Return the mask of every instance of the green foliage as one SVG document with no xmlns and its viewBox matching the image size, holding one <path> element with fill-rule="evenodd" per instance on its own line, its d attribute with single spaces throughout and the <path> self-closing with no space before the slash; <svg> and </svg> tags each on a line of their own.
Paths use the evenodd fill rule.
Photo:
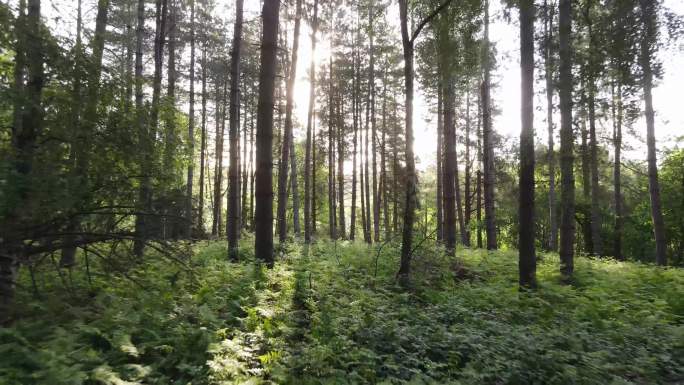
<svg viewBox="0 0 684 385">
<path fill-rule="evenodd" d="M 674 383 L 684 380 L 684 328 L 684 274 L 678 269 L 658 268 L 635 263 L 579 258 L 573 286 L 560 285 L 557 255 L 541 255 L 538 273 L 541 289 L 531 293 L 518 293 L 516 252 L 457 250 L 456 257 L 445 256 L 442 249 L 423 245 L 415 252 L 412 285 L 408 292 L 396 285 L 394 275 L 398 260 L 398 244 L 372 245 L 344 242 L 320 242 L 309 247 L 296 244 L 286 244 L 274 270 L 254 263 L 251 247 L 241 249 L 242 263 L 228 263 L 224 241 L 197 245 L 186 270 L 150 254 L 147 262 L 127 271 L 128 278 L 94 277 L 91 297 L 68 296 L 46 272 L 39 282 L 42 299 L 21 298 L 24 318 L 13 327 L 0 330 L 0 383 L 5 384 L 281 384 L 403 384 L 492 384 L 589 384 Z M 242 245 L 253 244 L 249 237 Z"/>
</svg>

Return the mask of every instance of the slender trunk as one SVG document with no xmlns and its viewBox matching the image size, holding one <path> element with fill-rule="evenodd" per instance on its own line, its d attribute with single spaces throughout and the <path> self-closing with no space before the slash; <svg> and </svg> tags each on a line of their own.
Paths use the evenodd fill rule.
<svg viewBox="0 0 684 385">
<path fill-rule="evenodd" d="M 250 200 L 249 207 L 250 228 L 253 232 L 255 229 L 254 215 L 255 187 L 255 162 L 254 158 L 255 154 L 255 123 L 254 125 L 255 115 L 254 110 L 252 110 L 250 121 L 250 157 L 249 162 L 250 182 L 250 195 L 249 193 Z M 253 97 L 251 99 L 253 102 Z"/>
<path fill-rule="evenodd" d="M 656 44 L 657 38 L 655 2 L 647 0 L 639 0 L 642 17 L 644 35 L 641 42 L 639 62 L 643 73 L 642 83 L 647 131 L 648 165 L 649 187 L 651 210 L 656 248 L 656 264 L 661 265 L 666 265 L 667 261 L 666 251 L 667 247 L 664 224 L 661 205 L 660 190 L 658 175 L 654 115 L 652 89 L 652 82 L 653 74 L 651 62 L 652 52 Z"/>
<path fill-rule="evenodd" d="M 175 116 L 175 106 L 176 70 L 176 7 L 173 0 L 166 0 L 171 2 L 168 6 L 168 28 L 167 32 L 168 36 L 167 89 L 166 102 L 164 107 L 165 123 L 165 140 L 163 173 L 167 180 L 167 189 L 175 185 L 176 179 L 174 173 L 173 161 L 175 156 L 176 147 Z M 165 239 L 168 236 L 169 224 L 169 218 L 165 215 L 164 222 L 165 223 L 163 233 Z M 165 214 L 168 211 L 169 207 L 164 207 Z"/>
<path fill-rule="evenodd" d="M 549 179 L 549 190 L 548 194 L 549 208 L 549 235 L 548 246 L 550 251 L 558 251 L 558 226 L 556 204 L 556 180 L 554 142 L 553 101 L 554 88 L 553 73 L 553 68 L 554 64 L 553 57 L 553 22 L 554 8 L 545 1 L 544 7 L 545 13 L 545 19 L 544 28 L 545 36 L 544 59 L 547 111 L 548 151 L 547 156 Z"/>
<path fill-rule="evenodd" d="M 599 53 L 592 21 L 590 17 L 593 1 L 586 1 L 585 16 L 588 28 L 589 46 L 589 53 L 588 68 L 589 72 L 588 81 L 588 92 L 589 134 L 590 144 L 589 151 L 591 187 L 591 208 L 590 212 L 591 218 L 590 228 L 592 243 L 592 254 L 599 256 L 603 254 L 603 247 L 601 237 L 601 223 L 599 195 L 600 188 L 599 184 L 598 163 L 598 147 L 596 131 L 596 114 L 595 97 L 597 92 L 595 79 L 597 74 L 599 63 L 597 63 Z"/>
<path fill-rule="evenodd" d="M 276 75 L 277 43 L 280 0 L 264 0 L 262 15 L 263 30 L 260 61 L 258 115 L 257 120 L 256 172 L 255 191 L 256 196 L 255 219 L 255 256 L 266 263 L 268 267 L 272 268 L 274 264 L 273 243 L 273 207 L 272 168 L 273 114 L 275 79 Z"/>
<path fill-rule="evenodd" d="M 213 209 L 212 236 L 220 236 L 222 232 L 222 222 L 221 218 L 222 212 L 222 201 L 223 159 L 223 143 L 225 131 L 225 100 L 227 88 L 227 79 L 222 79 L 218 78 L 216 82 L 216 104 L 215 119 L 216 123 L 215 128 L 216 132 L 215 143 L 214 187 L 213 202 Z M 220 88 L 223 83 L 223 89 Z"/>
<path fill-rule="evenodd" d="M 234 30 L 231 53 L 231 61 L 230 74 L 231 78 L 229 116 L 230 120 L 229 127 L 230 154 L 229 173 L 228 211 L 227 218 L 228 256 L 231 261 L 237 262 L 239 259 L 239 243 L 238 243 L 240 227 L 239 198 L 240 191 L 239 168 L 239 125 L 240 93 L 239 84 L 241 68 L 240 66 L 241 56 L 240 52 L 242 41 L 243 17 L 243 0 L 236 0 L 236 19 L 234 25 Z"/>
<path fill-rule="evenodd" d="M 622 89 L 620 84 L 618 84 L 617 91 L 617 95 L 613 95 L 612 102 L 612 110 L 614 129 L 613 137 L 614 151 L 614 195 L 615 213 L 614 236 L 614 257 L 619 260 L 625 259 L 622 253 L 623 218 L 621 184 L 621 157 L 622 135 L 622 121 L 623 117 L 622 94 Z"/>
<path fill-rule="evenodd" d="M 460 186 L 460 182 L 458 160 L 458 155 L 456 147 L 456 140 L 457 136 L 455 126 L 454 128 L 454 150 L 455 154 L 454 159 L 454 188 L 456 204 L 456 210 L 458 223 L 461 241 L 462 244 L 466 245 L 466 231 L 464 223 L 463 203 Z M 454 126 L 455 124 L 455 117 L 454 119 Z"/>
<path fill-rule="evenodd" d="M 329 96 L 328 133 L 328 215 L 329 233 L 330 239 L 337 239 L 336 222 L 337 218 L 336 213 L 335 173 L 335 145 L 334 114 L 334 107 L 333 66 L 333 52 L 332 39 L 331 41 L 329 63 Z"/>
<path fill-rule="evenodd" d="M 399 196 L 399 168 L 398 157 L 399 135 L 399 127 L 397 113 L 397 103 L 395 98 L 393 112 L 393 135 L 392 158 L 393 180 L 393 234 L 398 234 L 398 222 L 399 214 L 398 216 Z"/>
<path fill-rule="evenodd" d="M 470 151 L 470 133 L 471 129 L 470 110 L 470 89 L 468 89 L 466 95 L 465 141 L 465 162 L 464 201 L 465 205 L 464 212 L 464 232 L 463 230 L 464 238 L 463 242 L 465 247 L 470 247 L 470 240 L 471 236 L 470 229 L 470 223 L 472 208 L 471 179 L 471 164 L 472 166 Z"/>
<path fill-rule="evenodd" d="M 560 135 L 561 201 L 560 248 L 559 247 L 561 264 L 560 269 L 561 274 L 567 279 L 571 278 L 574 268 L 575 211 L 575 181 L 573 168 L 574 158 L 573 150 L 574 144 L 574 139 L 572 123 L 572 55 L 571 36 L 572 0 L 559 0 L 559 83 L 558 87 L 560 103 L 561 119 Z"/>
<path fill-rule="evenodd" d="M 301 4 L 302 0 L 297 0 L 296 5 L 295 26 L 293 40 L 292 56 L 289 71 L 289 76 L 287 80 L 286 97 L 286 104 L 285 123 L 281 146 L 281 155 L 278 174 L 278 192 L 277 215 L 277 225 L 280 243 L 285 242 L 287 235 L 287 194 L 288 172 L 291 145 L 293 138 L 292 120 L 294 83 L 296 79 L 299 39 L 301 12 Z"/>
<path fill-rule="evenodd" d="M 152 136 L 152 129 L 146 119 L 143 103 L 143 48 L 145 13 L 145 0 L 138 0 L 137 11 L 136 44 L 135 71 L 135 94 L 136 122 L 138 137 L 138 142 L 140 157 L 140 169 L 141 179 L 138 194 L 137 210 L 140 212 L 136 215 L 135 226 L 135 232 L 136 236 L 133 249 L 134 253 L 137 257 L 141 257 L 144 250 L 144 243 L 148 236 L 148 225 L 149 219 L 148 215 L 151 214 L 151 176 L 152 172 L 151 168 L 153 145 Z"/>
<path fill-rule="evenodd" d="M 484 74 L 484 78 L 481 86 L 483 118 L 483 152 L 484 174 L 484 192 L 485 224 L 487 240 L 487 250 L 493 250 L 497 249 L 497 240 L 495 210 L 495 179 L 493 134 L 491 114 L 490 77 L 491 66 L 489 57 L 490 53 L 489 42 L 489 1 L 485 0 L 485 34 L 482 56 Z"/>
<path fill-rule="evenodd" d="M 373 240 L 378 243 L 380 239 L 379 224 L 379 217 L 380 209 L 378 192 L 377 173 L 377 139 L 376 128 L 375 105 L 375 67 L 374 44 L 374 31 L 373 27 L 375 10 L 370 2 L 369 11 L 369 37 L 370 43 L 369 56 L 369 92 L 370 108 L 371 130 L 372 164 L 372 194 L 373 212 L 372 216 L 373 222 Z"/>
<path fill-rule="evenodd" d="M 591 226 L 592 238 L 593 254 L 600 256 L 603 255 L 603 250 L 601 236 L 600 199 L 599 194 L 600 190 L 599 181 L 598 158 L 598 147 L 596 131 L 595 102 L 592 89 L 589 100 L 590 140 L 590 157 L 591 179 Z"/>
<path fill-rule="evenodd" d="M 586 112 L 583 107 L 580 110 L 581 121 L 580 126 L 581 142 L 580 149 L 582 165 L 581 164 L 583 193 L 584 213 L 585 213 L 582 224 L 585 252 L 590 255 L 593 255 L 592 224 L 590 210 L 586 210 L 591 200 L 591 170 L 590 166 L 589 135 L 586 123 Z M 581 99 L 584 100 L 583 96 Z"/>
<path fill-rule="evenodd" d="M 519 208 L 519 283 L 521 288 L 531 288 L 536 287 L 535 221 L 534 217 L 535 203 L 535 186 L 534 167 L 535 169 L 533 116 L 534 80 L 534 0 L 520 0 L 520 24 L 521 86 L 521 128 L 520 141 Z"/>
<path fill-rule="evenodd" d="M 343 239 L 346 238 L 346 229 L 344 203 L 344 103 L 341 93 L 338 97 L 337 118 L 338 123 L 337 132 L 337 179 L 338 186 L 337 191 L 339 218 L 339 238 Z"/>
<path fill-rule="evenodd" d="M 358 83 L 359 83 L 357 75 L 358 56 L 355 49 L 353 60 L 352 98 L 353 131 L 352 171 L 352 189 L 350 226 L 349 239 L 353 241 L 355 240 L 356 226 L 356 212 L 357 190 L 357 163 L 358 141 L 358 125 L 359 121 L 358 108 Z"/>
<path fill-rule="evenodd" d="M 293 226 L 293 230 L 295 237 L 299 238 L 301 229 L 300 222 L 299 211 L 300 203 L 299 194 L 296 156 L 294 140 L 290 140 L 290 179 L 292 198 Z"/>
<path fill-rule="evenodd" d="M 76 41 L 74 49 L 74 67 L 72 92 L 71 121 L 72 128 L 75 133 L 75 137 L 70 147 L 69 162 L 72 168 L 70 172 L 71 182 L 69 187 L 73 196 L 82 195 L 83 190 L 81 184 L 87 175 L 79 174 L 78 168 L 75 163 L 80 161 L 85 149 L 81 144 L 86 133 L 82 128 L 80 123 L 82 116 L 83 100 L 81 86 L 81 80 L 85 75 L 83 66 L 82 27 L 82 0 L 78 0 L 77 11 L 77 24 Z M 68 235 L 64 241 L 68 246 L 62 248 L 59 266 L 70 268 L 75 264 L 76 247 L 72 245 L 76 239 L 76 235 Z M 77 216 L 78 206 L 82 206 L 84 202 L 75 202 L 66 230 L 67 233 L 75 233 L 78 229 L 80 222 Z M 17 68 L 15 75 L 15 89 L 20 90 L 23 86 L 23 74 L 21 68 Z M 18 93 L 15 98 L 15 120 L 21 109 L 21 100 Z M 23 63 L 23 53 L 17 52 L 16 63 Z M 18 19 L 23 16 L 25 5 L 20 4 L 21 11 Z M 15 127 L 20 127 L 21 119 L 15 121 Z M 17 29 L 17 34 L 21 33 L 20 29 Z"/>
<path fill-rule="evenodd" d="M 369 149 L 369 134 L 371 130 L 370 126 L 371 124 L 371 109 L 372 97 L 370 84 L 366 94 L 365 125 L 365 137 L 363 162 L 364 166 L 363 176 L 364 180 L 365 205 L 365 210 L 364 241 L 369 244 L 372 243 L 371 230 L 371 201 L 370 188 Z"/>
<path fill-rule="evenodd" d="M 456 214 L 455 210 L 456 200 L 456 185 L 455 176 L 457 167 L 456 164 L 456 142 L 454 114 L 455 114 L 455 93 L 453 81 L 449 79 L 445 79 L 444 102 L 444 152 L 442 172 L 443 172 L 443 202 L 444 218 L 443 237 L 445 246 L 448 253 L 452 254 L 456 246 Z"/>
<path fill-rule="evenodd" d="M 205 230 L 204 225 L 204 220 L 205 170 L 205 160 L 207 136 L 206 129 L 206 108 L 207 102 L 206 93 L 207 77 L 206 46 L 204 45 L 202 49 L 202 63 L 201 108 L 201 133 L 200 156 L 199 196 L 197 226 L 199 234 L 204 235 Z"/>
<path fill-rule="evenodd" d="M 317 181 L 316 177 L 317 169 L 317 154 L 316 147 L 317 149 L 316 138 L 316 123 L 315 118 L 313 122 L 312 133 L 312 154 L 311 185 L 311 236 L 314 237 L 317 232 Z"/>
<path fill-rule="evenodd" d="M 478 167 L 476 179 L 477 180 L 476 195 L 477 234 L 477 248 L 481 249 L 483 247 L 482 224 L 482 180 L 483 159 L 482 146 L 482 102 L 481 93 L 478 93 L 478 110 L 477 133 L 477 159 Z"/>
<path fill-rule="evenodd" d="M 443 190 L 443 141 L 443 106 L 444 102 L 443 97 L 443 90 L 441 85 L 438 86 L 437 129 L 436 169 L 436 177 L 437 181 L 436 192 L 436 237 L 438 242 L 442 242 L 444 240 L 443 221 L 443 201 L 444 197 Z"/>
<path fill-rule="evenodd" d="M 307 118 L 305 159 L 304 176 L 304 221 L 305 243 L 309 244 L 311 242 L 312 224 L 312 220 L 311 216 L 312 206 L 311 198 L 312 194 L 311 190 L 315 183 L 312 183 L 311 176 L 312 172 L 311 168 L 312 158 L 312 154 L 315 138 L 312 133 L 315 116 L 315 98 L 316 74 L 315 70 L 316 64 L 315 60 L 316 46 L 316 36 L 318 25 L 318 0 L 314 0 L 314 14 L 312 23 L 311 46 L 311 58 L 309 74 L 310 82 L 308 111 Z"/>
<path fill-rule="evenodd" d="M 247 153 L 248 149 L 248 120 L 250 98 L 245 96 L 243 110 L 244 116 L 242 126 L 242 158 L 240 159 L 241 171 L 241 195 L 240 204 L 240 229 L 247 229 L 247 220 L 249 212 L 248 209 L 248 181 L 249 177 L 248 168 L 248 157 Z M 245 89 L 245 95 L 247 94 L 248 86 L 243 82 L 243 89 Z M 238 234 L 238 238 L 240 238 L 240 234 Z"/>
<path fill-rule="evenodd" d="M 195 91 L 194 87 L 195 79 L 195 0 L 190 0 L 190 48 L 190 89 L 189 102 L 188 125 L 188 148 L 189 158 L 186 182 L 186 200 L 185 209 L 186 219 L 185 238 L 192 238 L 193 216 L 193 207 L 192 202 L 194 171 L 194 160 L 195 136 L 194 132 L 195 116 L 194 104 L 195 102 Z"/>
<path fill-rule="evenodd" d="M 380 147 L 380 172 L 379 195 L 379 203 L 382 207 L 383 212 L 382 214 L 385 239 L 389 239 L 391 234 L 389 223 L 388 210 L 389 212 L 387 192 L 386 151 L 387 114 L 387 70 L 385 70 L 383 74 L 382 115 L 382 129 Z"/>
</svg>

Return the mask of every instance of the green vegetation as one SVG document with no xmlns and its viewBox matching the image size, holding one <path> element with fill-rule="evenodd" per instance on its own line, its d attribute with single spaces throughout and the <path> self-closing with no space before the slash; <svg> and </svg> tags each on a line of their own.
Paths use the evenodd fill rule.
<svg viewBox="0 0 684 385">
<path fill-rule="evenodd" d="M 677 383 L 684 378 L 684 271 L 613 260 L 578 258 L 573 285 L 560 285 L 557 254 L 541 255 L 537 272 L 540 290 L 530 294 L 518 290 L 517 251 L 456 250 L 457 258 L 445 258 L 442 250 L 426 244 L 415 252 L 412 286 L 408 291 L 396 286 L 395 276 L 399 255 L 398 244 L 368 246 L 357 243 L 321 241 L 309 247 L 288 243 L 272 271 L 255 264 L 252 249 L 241 249 L 241 264 L 230 264 L 225 258 L 225 242 L 200 242 L 175 263 L 150 251 L 135 268 L 117 269 L 105 258 L 90 258 L 91 270 L 103 272 L 88 279 L 85 269 L 60 276 L 46 264 L 45 271 L 35 271 L 35 292 L 31 295 L 31 271 L 23 268 L 17 305 L 21 316 L 11 328 L 0 329 L 0 384 L 241 384 L 279 383 L 302 384 L 400 383 L 614 384 Z"/>
</svg>

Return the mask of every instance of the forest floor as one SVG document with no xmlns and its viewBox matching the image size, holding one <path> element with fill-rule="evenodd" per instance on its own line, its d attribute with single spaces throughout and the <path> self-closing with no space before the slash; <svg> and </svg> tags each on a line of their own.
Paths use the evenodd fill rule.
<svg viewBox="0 0 684 385">
<path fill-rule="evenodd" d="M 84 267 L 59 275 L 49 266 L 34 271 L 35 294 L 28 269 L 23 269 L 18 304 L 22 319 L 11 328 L 0 329 L 0 384 L 95 384 L 118 385 L 147 384 L 433 384 L 647 384 L 684 382 L 684 270 L 578 257 L 573 285 L 560 284 L 557 255 L 541 254 L 538 269 L 539 291 L 521 294 L 517 288 L 517 252 L 509 251 L 458 250 L 455 257 L 445 257 L 442 250 L 428 245 L 417 249 L 410 289 L 396 286 L 397 245 L 369 246 L 358 243 L 322 241 L 308 248 L 298 244 L 288 244 L 271 271 L 255 264 L 251 247 L 242 251 L 243 263 L 226 262 L 225 242 L 201 242 L 192 246 L 192 254 L 173 262 L 152 251 L 135 268 L 91 256 L 89 281 Z"/>
</svg>

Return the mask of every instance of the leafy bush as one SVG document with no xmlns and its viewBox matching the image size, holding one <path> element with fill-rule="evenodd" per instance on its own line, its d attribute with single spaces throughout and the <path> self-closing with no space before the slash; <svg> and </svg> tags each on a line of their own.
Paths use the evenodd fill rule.
<svg viewBox="0 0 684 385">
<path fill-rule="evenodd" d="M 291 243 L 285 246 L 274 270 L 255 264 L 249 246 L 242 249 L 243 263 L 228 263 L 225 242 L 197 245 L 187 268 L 179 268 L 153 255 L 123 276 L 95 276 L 93 297 L 70 295 L 60 288 L 58 277 L 41 271 L 42 299 L 21 298 L 23 319 L 11 328 L 0 330 L 0 384 L 228 384 L 232 383 L 347 384 L 381 383 L 442 384 L 590 384 L 673 383 L 684 381 L 684 275 L 680 270 L 657 268 L 641 264 L 580 258 L 576 264 L 576 279 L 572 286 L 560 285 L 557 255 L 543 254 L 537 270 L 541 288 L 533 293 L 517 292 L 517 254 L 506 251 L 457 250 L 456 256 L 445 256 L 441 248 L 423 246 L 416 251 L 411 287 L 405 290 L 395 284 L 398 244 L 368 246 L 357 243 L 323 241 L 309 247 Z"/>
</svg>

